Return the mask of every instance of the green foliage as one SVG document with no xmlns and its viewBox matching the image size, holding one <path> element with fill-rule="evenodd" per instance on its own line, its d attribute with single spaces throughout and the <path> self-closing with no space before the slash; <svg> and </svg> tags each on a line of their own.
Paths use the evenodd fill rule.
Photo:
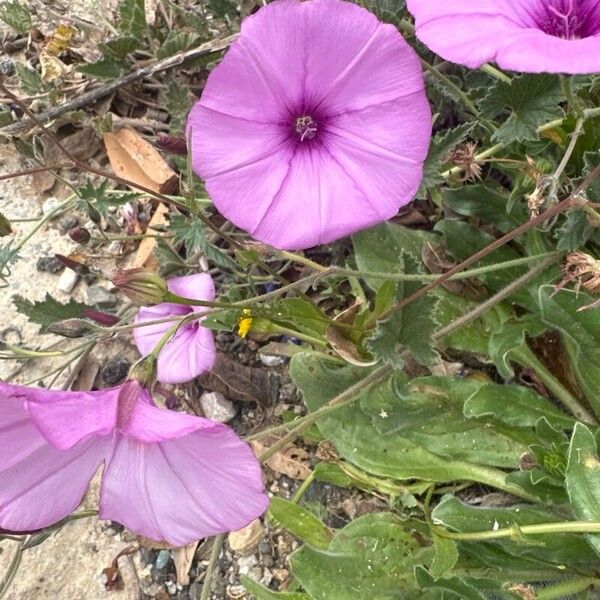
<svg viewBox="0 0 600 600">
<path fill-rule="evenodd" d="M 138 196 L 134 193 L 109 193 L 108 185 L 109 183 L 106 179 L 96 187 L 89 178 L 84 185 L 79 187 L 77 191 L 79 198 L 77 206 L 78 209 L 88 213 L 92 221 L 98 223 L 102 217 L 106 217 L 110 208 L 121 206 L 133 200 Z"/>
<path fill-rule="evenodd" d="M 170 217 L 169 225 L 169 229 L 174 235 L 174 239 L 175 243 L 184 243 L 189 254 L 197 250 L 202 251 L 206 258 L 211 261 L 216 265 L 226 269 L 233 270 L 237 269 L 236 263 L 227 255 L 209 241 L 205 225 L 198 219 L 194 217 L 187 217 L 183 215 L 174 215 Z"/>
<path fill-rule="evenodd" d="M 484 115 L 491 118 L 508 115 L 505 121 L 492 135 L 492 139 L 506 143 L 537 139 L 536 129 L 539 125 L 562 115 L 562 110 L 559 104 L 563 98 L 559 78 L 554 75 L 523 75 L 513 78 L 511 84 L 500 81 L 495 84 L 481 103 L 481 108 Z"/>
<path fill-rule="evenodd" d="M 46 87 L 38 71 L 27 66 L 19 62 L 15 62 L 15 68 L 23 91 L 30 95 L 35 95 L 41 93 Z"/>
<path fill-rule="evenodd" d="M 310 600 L 309 596 L 303 593 L 284 592 L 278 593 L 274 592 L 271 590 L 262 586 L 243 574 L 241 578 L 242 583 L 247 590 L 254 596 L 255 600 Z"/>
<path fill-rule="evenodd" d="M 26 316 L 32 322 L 40 325 L 42 331 L 52 324 L 56 322 L 72 318 L 82 318 L 84 315 L 83 311 L 88 307 L 84 304 L 78 302 L 71 298 L 68 303 L 64 304 L 54 298 L 47 293 L 43 301 L 33 302 L 19 295 L 12 296 L 13 303 L 18 312 Z"/>
<path fill-rule="evenodd" d="M 77 70 L 81 73 L 99 79 L 114 79 L 120 76 L 122 72 L 122 66 L 119 60 L 109 55 L 100 59 L 94 63 L 87 64 L 78 66 Z"/>
<path fill-rule="evenodd" d="M 119 7 L 119 19 L 118 28 L 122 35 L 126 36 L 130 36 L 134 38 L 140 38 L 145 34 L 147 27 L 145 12 L 144 0 L 121 0 Z"/>
<path fill-rule="evenodd" d="M 31 16 L 27 8 L 20 3 L 19 0 L 5 0 L 0 7 L 0 20 L 10 27 L 22 34 L 27 33 L 32 26 Z"/>
<path fill-rule="evenodd" d="M 297 537 L 311 546 L 316 549 L 327 549 L 334 533 L 312 513 L 310 511 L 282 498 L 274 497 L 271 502 L 269 508 L 269 515 L 281 525 L 289 530 Z"/>
</svg>

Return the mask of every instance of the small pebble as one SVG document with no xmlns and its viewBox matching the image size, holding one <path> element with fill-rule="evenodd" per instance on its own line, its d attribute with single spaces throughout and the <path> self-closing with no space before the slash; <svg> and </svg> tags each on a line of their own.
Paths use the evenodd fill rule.
<svg viewBox="0 0 600 600">
<path fill-rule="evenodd" d="M 283 365 L 285 361 L 285 357 L 277 356 L 272 355 L 259 353 L 260 360 L 265 366 L 270 367 L 277 367 Z"/>
<path fill-rule="evenodd" d="M 79 223 L 79 219 L 74 215 L 67 215 L 58 222 L 58 226 L 60 233 L 64 235 L 68 233 L 72 228 L 76 227 Z"/>
<path fill-rule="evenodd" d="M 42 207 L 42 211 L 45 216 L 49 214 L 61 205 L 61 201 L 54 197 L 49 197 L 43 202 Z"/>
<path fill-rule="evenodd" d="M 54 274 L 58 273 L 64 269 L 64 265 L 54 256 L 47 256 L 43 257 L 39 257 L 37 261 L 36 266 L 37 270 L 41 272 L 46 272 Z"/>
<path fill-rule="evenodd" d="M 244 556 L 239 558 L 238 561 L 239 573 L 242 575 L 248 575 L 253 568 L 257 565 L 257 558 L 253 554 L 249 556 Z"/>
<path fill-rule="evenodd" d="M 115 306 L 117 302 L 116 296 L 107 291 L 105 288 L 100 285 L 92 285 L 86 289 L 86 303 L 89 305 L 95 305 L 101 308 L 111 308 Z"/>
<path fill-rule="evenodd" d="M 220 423 L 226 423 L 235 417 L 237 410 L 236 406 L 222 394 L 218 392 L 211 392 L 205 391 L 200 398 L 200 403 L 205 416 L 207 418 Z"/>
<path fill-rule="evenodd" d="M 73 290 L 78 281 L 79 275 L 77 272 L 69 268 L 65 268 L 59 279 L 57 286 L 58 290 L 66 294 L 70 294 Z"/>
<path fill-rule="evenodd" d="M 167 592 L 171 595 L 175 595 L 177 592 L 177 585 L 172 581 L 167 581 L 165 585 Z"/>
<path fill-rule="evenodd" d="M 104 383 L 109 386 L 117 384 L 124 380 L 128 374 L 130 366 L 130 362 L 126 359 L 121 357 L 117 357 L 108 361 L 101 370 L 100 375 Z"/>
<path fill-rule="evenodd" d="M 155 565 L 157 569 L 164 569 L 171 558 L 170 552 L 166 550 L 161 550 L 158 554 L 157 559 L 156 557 Z"/>
<path fill-rule="evenodd" d="M 188 592 L 188 596 L 189 600 L 200 600 L 203 586 L 200 582 L 193 582 L 190 586 Z"/>
</svg>

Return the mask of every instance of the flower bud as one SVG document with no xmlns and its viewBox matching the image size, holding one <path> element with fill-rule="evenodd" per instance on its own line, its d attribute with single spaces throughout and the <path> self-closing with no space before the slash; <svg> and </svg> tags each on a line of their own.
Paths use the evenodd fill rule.
<svg viewBox="0 0 600 600">
<path fill-rule="evenodd" d="M 63 266 L 77 272 L 81 275 L 86 274 L 90 272 L 89 268 L 83 263 L 77 261 L 69 257 L 57 253 L 55 256 Z"/>
<path fill-rule="evenodd" d="M 173 154 L 183 156 L 187 155 L 187 143 L 184 138 L 165 135 L 159 136 L 156 139 L 157 144 L 162 148 Z"/>
<path fill-rule="evenodd" d="M 12 233 L 12 228 L 9 220 L 1 213 L 0 214 L 0 237 L 3 237 L 8 235 Z"/>
<path fill-rule="evenodd" d="M 68 233 L 69 237 L 75 242 L 79 244 L 85 245 L 91 240 L 91 236 L 88 230 L 82 227 L 75 227 L 70 229 Z"/>
<path fill-rule="evenodd" d="M 88 321 L 81 319 L 73 318 L 55 322 L 47 327 L 46 331 L 69 338 L 79 338 L 102 330 L 102 328 Z"/>
<path fill-rule="evenodd" d="M 112 282 L 118 288 L 135 304 L 139 306 L 150 306 L 159 304 L 165 301 L 169 293 L 167 287 L 166 283 L 162 277 L 156 273 L 146 268 L 135 268 L 120 271 L 113 277 Z"/>
<path fill-rule="evenodd" d="M 113 314 L 104 312 L 89 308 L 83 309 L 83 316 L 94 321 L 99 324 L 104 326 L 111 327 L 115 325 L 120 321 L 119 317 Z"/>
<path fill-rule="evenodd" d="M 132 367 L 129 374 L 128 379 L 137 381 L 143 387 L 149 388 L 156 380 L 157 374 L 157 359 L 154 355 L 150 354 L 149 355 L 141 359 L 136 363 Z"/>
</svg>

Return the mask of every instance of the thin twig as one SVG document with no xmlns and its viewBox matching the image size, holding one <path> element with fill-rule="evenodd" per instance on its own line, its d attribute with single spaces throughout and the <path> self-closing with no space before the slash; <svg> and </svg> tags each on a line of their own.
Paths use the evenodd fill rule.
<svg viewBox="0 0 600 600">
<path fill-rule="evenodd" d="M 214 537 L 213 545 L 211 551 L 209 562 L 206 569 L 200 600 L 208 600 L 211 594 L 212 580 L 225 538 L 225 534 L 221 534 Z"/>
<path fill-rule="evenodd" d="M 201 45 L 139 69 L 113 81 L 80 95 L 65 103 L 38 114 L 37 121 L 45 123 L 71 111 L 88 107 L 100 99 L 106 97 L 120 88 L 127 85 L 203 56 L 226 49 L 237 39 L 237 34 L 220 39 L 212 40 Z M 0 133 L 8 136 L 21 134 L 36 126 L 36 120 L 29 118 L 13 124 L 0 128 Z"/>
</svg>

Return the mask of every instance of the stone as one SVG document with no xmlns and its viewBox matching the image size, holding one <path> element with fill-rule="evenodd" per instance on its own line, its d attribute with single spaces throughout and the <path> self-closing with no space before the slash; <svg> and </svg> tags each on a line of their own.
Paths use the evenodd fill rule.
<svg viewBox="0 0 600 600">
<path fill-rule="evenodd" d="M 107 291 L 105 288 L 100 285 L 92 285 L 86 289 L 86 303 L 91 306 L 95 305 L 101 308 L 112 308 L 117 304 L 117 300 L 116 296 Z"/>
<path fill-rule="evenodd" d="M 37 271 L 44 272 L 54 274 L 58 273 L 64 269 L 64 265 L 54 256 L 46 256 L 42 257 L 39 257 L 36 264 Z"/>
<path fill-rule="evenodd" d="M 189 600 L 200 600 L 202 592 L 203 585 L 199 582 L 193 582 L 190 586 L 188 592 L 188 596 Z"/>
<path fill-rule="evenodd" d="M 218 392 L 209 392 L 207 391 L 202 393 L 200 399 L 200 403 L 204 414 L 207 418 L 220 423 L 226 423 L 233 419 L 237 413 L 237 409 L 235 405 L 222 394 Z"/>
<path fill-rule="evenodd" d="M 130 366 L 130 362 L 126 359 L 121 357 L 115 357 L 107 362 L 101 369 L 100 374 L 102 380 L 106 385 L 111 386 L 116 385 L 125 379 L 128 374 Z"/>
<path fill-rule="evenodd" d="M 234 551 L 244 555 L 253 553 L 254 551 L 265 534 L 264 528 L 258 519 L 251 522 L 249 525 L 242 529 L 237 531 L 231 532 L 228 537 L 229 546 Z"/>
<path fill-rule="evenodd" d="M 259 353 L 260 360 L 265 366 L 270 367 L 277 367 L 283 365 L 285 361 L 284 357 L 266 354 Z"/>
<path fill-rule="evenodd" d="M 75 271 L 69 268 L 65 268 L 59 279 L 57 286 L 58 290 L 66 294 L 70 294 L 73 290 L 79 278 L 79 274 Z"/>
<path fill-rule="evenodd" d="M 250 572 L 258 563 L 256 556 L 252 554 L 252 555 L 240 557 L 238 560 L 238 564 L 239 574 L 244 575 L 248 575 Z"/>
<path fill-rule="evenodd" d="M 73 228 L 79 225 L 79 220 L 76 215 L 69 214 L 61 219 L 58 223 L 58 227 L 61 234 L 65 235 Z"/>
<path fill-rule="evenodd" d="M 55 197 L 49 197 L 43 202 L 42 207 L 42 211 L 45 217 L 51 213 L 55 210 L 61 205 L 61 201 L 60 201 Z"/>
</svg>

